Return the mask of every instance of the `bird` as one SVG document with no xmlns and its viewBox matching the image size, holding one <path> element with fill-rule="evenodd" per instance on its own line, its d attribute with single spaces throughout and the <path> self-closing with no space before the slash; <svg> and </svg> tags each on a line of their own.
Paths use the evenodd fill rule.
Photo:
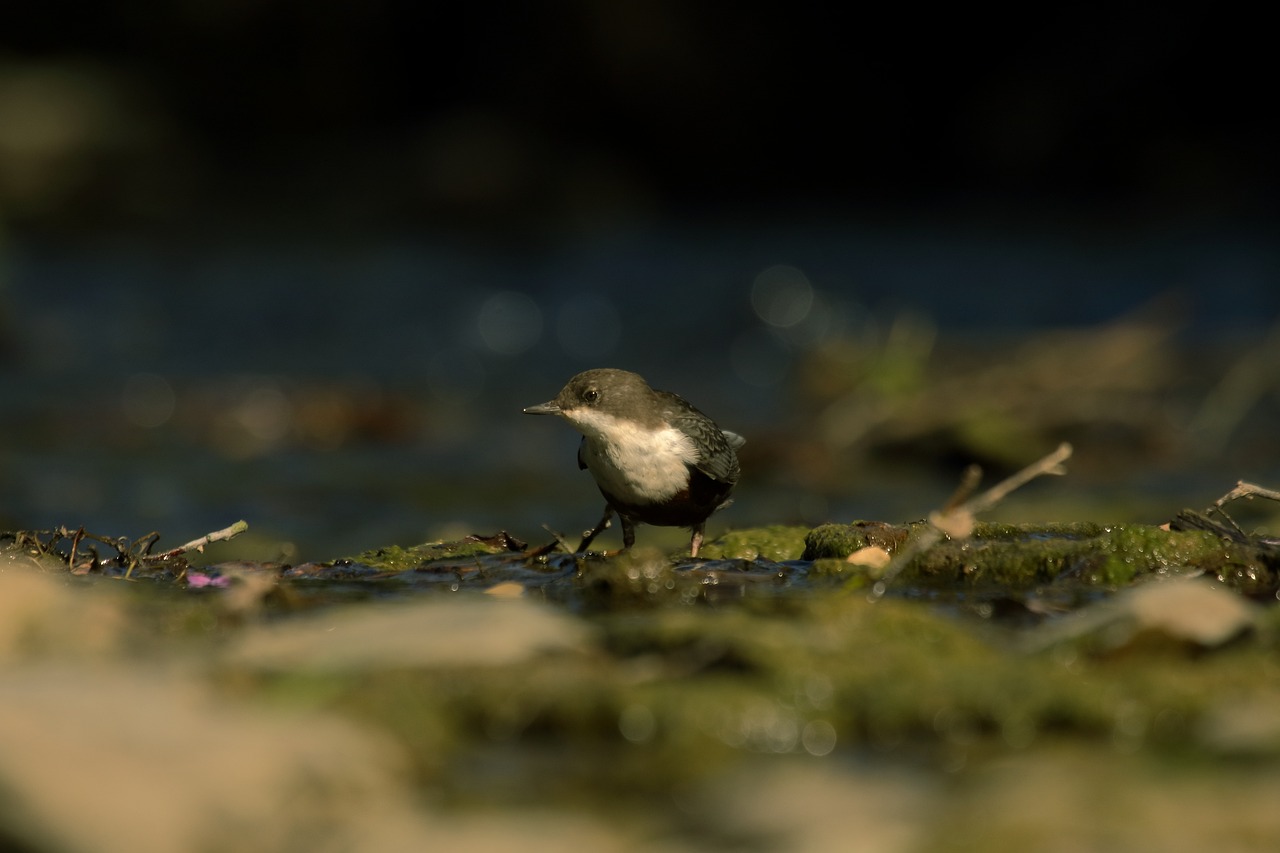
<svg viewBox="0 0 1280 853">
<path fill-rule="evenodd" d="M 578 550 L 584 552 L 597 535 L 610 526 L 613 513 L 621 520 L 624 551 L 634 544 L 636 523 L 690 528 L 690 556 L 696 558 L 702 545 L 706 521 L 713 513 L 731 503 L 730 495 L 741 474 L 737 452 L 745 443 L 744 437 L 721 428 L 712 420 L 676 393 L 653 389 L 640 375 L 626 370 L 603 368 L 584 371 L 571 378 L 552 400 L 522 409 L 524 414 L 560 416 L 582 434 L 577 456 L 579 469 L 589 470 L 606 502 L 603 517 L 593 530 L 587 531 Z"/>
</svg>

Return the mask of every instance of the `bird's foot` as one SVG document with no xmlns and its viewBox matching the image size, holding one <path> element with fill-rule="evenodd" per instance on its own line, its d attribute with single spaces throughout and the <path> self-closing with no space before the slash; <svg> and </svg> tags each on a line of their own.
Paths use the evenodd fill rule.
<svg viewBox="0 0 1280 853">
<path fill-rule="evenodd" d="M 704 535 L 702 527 L 700 526 L 693 529 L 690 544 L 690 555 L 691 559 L 697 559 L 700 548 L 702 544 Z"/>
</svg>

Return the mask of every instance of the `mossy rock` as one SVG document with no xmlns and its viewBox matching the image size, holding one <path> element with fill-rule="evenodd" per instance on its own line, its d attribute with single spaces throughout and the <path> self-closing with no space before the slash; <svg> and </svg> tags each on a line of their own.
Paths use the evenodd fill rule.
<svg viewBox="0 0 1280 853">
<path fill-rule="evenodd" d="M 779 562 L 800 559 L 806 548 L 806 538 L 810 532 L 808 527 L 773 525 L 729 532 L 704 545 L 698 556 L 710 559 L 739 559 L 750 560 L 763 559 Z"/>
<path fill-rule="evenodd" d="M 1225 542 L 1213 532 L 1198 530 L 1170 531 L 1158 526 L 1137 524 L 1106 526 L 1091 523 L 1022 525 L 979 523 L 967 539 L 942 538 L 898 570 L 896 583 L 935 586 L 940 584 L 997 585 L 1015 589 L 1067 579 L 1090 585 L 1117 586 L 1149 574 L 1178 575 L 1205 572 L 1242 589 L 1274 587 L 1278 568 L 1265 552 L 1237 542 Z M 847 525 L 823 525 L 808 533 L 803 559 L 818 561 L 844 557 L 863 547 L 876 546 L 895 554 L 930 528 L 924 521 L 900 526 L 862 521 Z"/>
<path fill-rule="evenodd" d="M 812 529 L 805 538 L 805 547 L 800 559 L 807 560 L 819 560 L 825 558 L 845 559 L 852 553 L 865 547 L 879 547 L 893 554 L 914 535 L 929 529 L 929 525 L 924 521 L 901 525 L 897 525 L 881 522 L 860 520 L 847 524 L 825 524 Z"/>
<path fill-rule="evenodd" d="M 380 571 L 401 572 L 415 569 L 436 561 L 518 552 L 524 549 L 524 544 L 504 533 L 500 533 L 490 537 L 468 536 L 458 540 L 426 543 L 408 547 L 393 545 L 369 550 L 350 558 L 345 562 L 357 563 Z"/>
</svg>

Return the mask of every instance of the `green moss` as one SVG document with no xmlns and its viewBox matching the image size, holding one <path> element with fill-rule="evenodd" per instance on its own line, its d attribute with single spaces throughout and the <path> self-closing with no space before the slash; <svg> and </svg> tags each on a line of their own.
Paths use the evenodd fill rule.
<svg viewBox="0 0 1280 853">
<path fill-rule="evenodd" d="M 739 559 L 754 560 L 758 558 L 779 562 L 799 559 L 804 552 L 809 528 L 783 525 L 775 525 L 729 532 L 704 545 L 699 555 L 708 559 Z"/>
<path fill-rule="evenodd" d="M 1092 542 L 1097 547 L 1098 557 L 1093 566 L 1093 574 L 1089 579 L 1105 584 L 1116 585 L 1128 582 L 1140 575 L 1155 573 L 1182 574 L 1192 571 L 1204 571 L 1214 575 L 1224 576 L 1239 568 L 1247 566 L 1262 574 L 1268 574 L 1266 567 L 1235 543 L 1226 543 L 1209 531 L 1167 531 L 1151 525 L 1121 525 L 1112 528 Z"/>
<path fill-rule="evenodd" d="M 897 584 L 995 584 L 1015 589 L 1067 578 L 1089 585 L 1117 586 L 1149 574 L 1181 574 L 1201 570 L 1242 588 L 1265 588 L 1276 581 L 1276 570 L 1262 551 L 1222 540 L 1208 531 L 1168 531 L 1153 525 L 1119 525 L 1107 527 L 1091 523 L 1024 525 L 979 523 L 969 539 L 942 539 L 913 559 L 897 576 Z M 897 526 L 863 522 L 846 525 L 825 525 L 812 530 L 806 540 L 805 559 L 842 558 L 866 545 L 878 545 L 893 553 L 922 531 L 923 523 Z"/>
<path fill-rule="evenodd" d="M 502 795 L 492 779 L 475 784 L 476 759 L 500 748 L 525 796 L 605 808 L 621 792 L 662 799 L 673 785 L 702 777 L 757 753 L 804 752 L 802 734 L 811 723 L 831 727 L 841 747 L 870 745 L 886 756 L 898 750 L 943 761 L 957 749 L 994 753 L 1072 737 L 1080 749 L 1110 748 L 1125 725 L 1122 735 L 1177 751 L 1194 746 L 1204 716 L 1255 690 L 1271 667 L 1269 649 L 1250 644 L 1216 656 L 1212 666 L 1196 666 L 1180 654 L 1095 660 L 1086 657 L 1024 656 L 1005 649 L 970 624 L 905 601 L 868 602 L 865 596 L 833 593 L 796 602 L 789 612 L 762 613 L 748 608 L 656 608 L 616 612 L 593 620 L 600 640 L 592 655 L 539 657 L 511 666 L 389 671 L 340 676 L 325 690 L 312 685 L 300 693 L 392 734 L 403 744 L 424 785 L 482 802 Z M 293 693 L 297 680 L 285 676 L 277 684 Z"/>
<path fill-rule="evenodd" d="M 882 547 L 892 554 L 912 536 L 926 529 L 928 525 L 924 521 L 903 525 L 894 525 L 882 522 L 856 521 L 849 524 L 825 524 L 812 529 L 806 537 L 802 560 L 815 560 L 831 557 L 843 559 L 855 551 L 868 546 Z"/>
<path fill-rule="evenodd" d="M 831 558 L 823 558 L 815 561 L 809 566 L 808 576 L 811 581 L 836 580 L 844 582 L 848 589 L 857 589 L 869 585 L 882 576 L 884 569 L 851 563 L 846 560 Z"/>
<path fill-rule="evenodd" d="M 460 540 L 425 543 L 409 547 L 391 545 L 365 551 L 348 560 L 379 570 L 397 572 L 411 570 L 437 560 L 464 558 L 505 553 L 511 551 L 502 542 L 474 537 L 468 537 Z"/>
<path fill-rule="evenodd" d="M 974 525 L 972 539 L 1018 541 L 1044 539 L 1084 539 L 1098 536 L 1106 532 L 1107 527 L 1091 522 L 1017 524 L 986 522 L 979 522 Z"/>
<path fill-rule="evenodd" d="M 616 609 L 641 604 L 650 605 L 691 600 L 697 596 L 702 579 L 701 575 L 679 571 L 674 563 L 657 549 L 638 547 L 611 558 L 592 558 L 578 560 L 578 574 L 573 579 L 575 590 L 593 608 Z"/>
</svg>

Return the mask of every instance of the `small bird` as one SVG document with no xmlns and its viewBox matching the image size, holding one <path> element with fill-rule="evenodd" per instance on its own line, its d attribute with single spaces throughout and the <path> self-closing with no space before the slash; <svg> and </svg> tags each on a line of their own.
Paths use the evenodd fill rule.
<svg viewBox="0 0 1280 853">
<path fill-rule="evenodd" d="M 578 452 L 578 468 L 589 470 L 607 502 L 602 520 L 586 534 L 578 550 L 585 550 L 594 538 L 610 525 L 612 513 L 617 513 L 622 525 L 624 549 L 634 544 L 636 523 L 691 528 L 691 557 L 698 557 L 708 516 L 730 503 L 729 496 L 741 473 L 736 451 L 746 443 L 743 437 L 718 427 L 711 419 L 675 393 L 653 390 L 639 374 L 617 369 L 592 369 L 574 376 L 552 401 L 522 409 L 525 414 L 560 415 L 583 435 Z"/>
</svg>

